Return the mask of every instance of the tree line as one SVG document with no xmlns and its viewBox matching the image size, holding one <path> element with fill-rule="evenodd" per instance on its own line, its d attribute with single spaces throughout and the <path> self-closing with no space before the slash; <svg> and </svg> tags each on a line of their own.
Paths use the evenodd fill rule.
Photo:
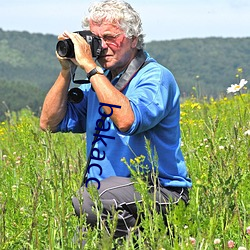
<svg viewBox="0 0 250 250">
<path fill-rule="evenodd" d="M 153 41 L 145 44 L 146 51 L 160 63 L 167 67 L 174 75 L 177 81 L 181 91 L 182 97 L 185 98 L 195 95 L 196 97 L 211 96 L 215 98 L 226 94 L 226 88 L 232 84 L 237 83 L 240 78 L 250 79 L 250 38 L 230 38 L 210 37 L 201 39 L 196 38 L 160 41 Z M 55 55 L 55 47 L 58 39 L 54 35 L 13 31 L 0 30 L 0 120 L 4 119 L 6 110 L 17 111 L 26 107 L 30 108 L 38 115 L 46 93 L 55 80 L 60 69 L 60 66 Z"/>
</svg>

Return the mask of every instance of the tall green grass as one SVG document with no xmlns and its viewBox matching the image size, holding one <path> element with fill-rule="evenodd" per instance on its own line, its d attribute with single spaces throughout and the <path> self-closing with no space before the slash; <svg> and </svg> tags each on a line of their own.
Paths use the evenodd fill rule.
<svg viewBox="0 0 250 250">
<path fill-rule="evenodd" d="M 147 187 L 135 171 L 134 176 L 141 183 L 136 187 L 142 194 L 144 202 L 139 205 L 139 209 L 144 215 L 141 222 L 141 227 L 136 227 L 126 239 L 112 240 L 112 234 L 115 230 L 116 220 L 107 222 L 111 231 L 111 235 L 107 234 L 100 220 L 98 229 L 90 229 L 85 234 L 87 241 L 86 249 L 142 249 L 228 249 L 228 241 L 233 240 L 235 250 L 242 246 L 250 250 L 250 236 L 246 230 L 250 223 L 250 109 L 250 94 L 245 94 L 217 100 L 197 100 L 193 98 L 185 101 L 181 106 L 181 123 L 183 144 L 182 148 L 193 183 L 193 187 L 190 191 L 190 204 L 186 207 L 181 204 L 170 209 L 167 218 L 169 225 L 164 225 L 162 215 L 157 214 L 154 208 L 154 203 L 147 194 Z M 70 198 L 75 195 L 80 185 L 85 164 L 85 142 L 84 135 L 76 134 L 55 134 L 45 133 L 39 130 L 38 120 L 29 109 L 17 113 L 6 113 L 6 120 L 0 124 L 0 249 L 80 249 L 79 239 L 83 236 L 75 229 L 86 225 L 84 216 L 79 220 L 75 217 Z M 133 167 L 137 167 L 143 165 L 143 157 L 138 157 L 127 164 Z M 93 195 L 96 202 L 96 212 L 100 212 L 101 206 L 93 189 Z"/>
</svg>

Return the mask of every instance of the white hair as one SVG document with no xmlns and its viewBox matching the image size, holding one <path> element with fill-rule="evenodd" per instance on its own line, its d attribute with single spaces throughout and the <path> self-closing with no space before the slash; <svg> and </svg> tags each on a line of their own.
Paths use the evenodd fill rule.
<svg viewBox="0 0 250 250">
<path fill-rule="evenodd" d="M 117 24 L 125 33 L 126 37 L 131 38 L 136 37 L 138 38 L 137 49 L 143 49 L 144 45 L 144 35 L 142 32 L 142 24 L 141 19 L 138 13 L 132 8 L 130 4 L 124 1 L 118 0 L 105 0 L 103 1 L 94 3 L 89 9 L 89 15 L 84 18 L 82 24 L 83 28 L 89 28 L 90 19 L 91 20 L 96 23 L 101 24 L 104 19 L 109 22 Z"/>
</svg>

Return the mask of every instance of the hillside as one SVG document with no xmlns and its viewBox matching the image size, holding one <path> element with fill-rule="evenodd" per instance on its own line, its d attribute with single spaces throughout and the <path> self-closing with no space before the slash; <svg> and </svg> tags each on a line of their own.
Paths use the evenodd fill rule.
<svg viewBox="0 0 250 250">
<path fill-rule="evenodd" d="M 174 74 L 180 87 L 182 94 L 190 95 L 193 85 L 200 89 L 199 96 L 210 96 L 217 97 L 226 93 L 226 88 L 233 83 L 237 83 L 236 75 L 238 68 L 242 68 L 243 72 L 240 77 L 248 79 L 250 78 L 250 38 L 220 38 L 210 37 L 212 38 L 198 39 L 186 39 L 167 41 L 153 42 L 146 45 L 146 49 L 161 63 L 170 69 Z"/>
<path fill-rule="evenodd" d="M 53 76 L 55 77 L 59 68 L 59 66 L 55 57 L 55 45 L 57 41 L 56 36 L 50 35 L 35 34 L 31 34 L 27 32 L 6 31 L 0 30 L 0 79 L 4 79 L 10 81 L 16 81 L 29 82 L 33 84 L 42 87 L 44 90 L 51 83 L 53 82 Z"/>
<path fill-rule="evenodd" d="M 28 106 L 37 114 L 38 114 L 44 98 L 47 91 L 53 83 L 57 76 L 58 71 L 60 68 L 55 55 L 55 45 L 57 41 L 57 37 L 52 35 L 32 34 L 26 32 L 6 31 L 0 30 L 0 111 L 0 120 L 2 120 L 7 109 L 12 111 L 16 111 Z"/>
<path fill-rule="evenodd" d="M 146 44 L 146 49 L 154 58 L 167 67 L 174 73 L 181 90 L 182 96 L 190 96 L 193 92 L 193 86 L 199 91 L 198 95 L 203 97 L 203 95 L 216 97 L 225 93 L 226 87 L 237 82 L 235 76 L 239 67 L 243 67 L 243 78 L 250 79 L 250 38 L 213 38 L 197 39 L 193 39 L 185 39 L 166 41 L 154 41 Z M 13 111 L 18 110 L 24 107 L 28 106 L 37 113 L 38 113 L 45 95 L 47 91 L 53 83 L 56 78 L 60 68 L 55 55 L 55 46 L 57 41 L 57 37 L 52 35 L 32 34 L 27 32 L 7 31 L 0 30 L 0 120 L 7 108 Z"/>
</svg>

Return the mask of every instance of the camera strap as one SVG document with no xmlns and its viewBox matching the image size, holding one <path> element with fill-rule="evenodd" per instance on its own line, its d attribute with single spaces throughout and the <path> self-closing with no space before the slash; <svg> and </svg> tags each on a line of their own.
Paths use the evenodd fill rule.
<svg viewBox="0 0 250 250">
<path fill-rule="evenodd" d="M 126 88 L 132 79 L 140 69 L 147 65 L 150 61 L 146 61 L 146 56 L 143 51 L 144 50 L 139 50 L 136 56 L 131 62 L 125 71 L 121 76 L 118 81 L 114 87 L 120 91 L 121 92 Z M 87 161 L 83 176 L 83 181 L 82 179 L 81 187 L 85 184 L 87 180 L 88 168 L 90 164 L 91 158 L 91 153 L 94 147 L 95 147 L 95 143 L 94 143 L 97 139 L 98 135 L 101 131 L 97 129 L 95 132 L 95 136 L 93 140 L 91 148 Z M 101 128 L 106 118 L 107 117 L 103 116 L 102 115 L 101 120 L 98 124 L 97 128 Z"/>
</svg>

